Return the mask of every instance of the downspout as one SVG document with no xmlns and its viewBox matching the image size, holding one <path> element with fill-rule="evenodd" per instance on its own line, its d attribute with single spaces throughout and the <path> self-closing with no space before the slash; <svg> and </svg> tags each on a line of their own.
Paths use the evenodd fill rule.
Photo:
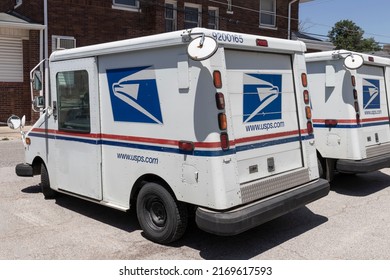
<svg viewBox="0 0 390 280">
<path fill-rule="evenodd" d="M 49 98 L 48 100 L 49 94 L 49 72 L 48 53 L 48 5 L 47 0 L 44 0 L 44 23 L 45 27 L 44 36 L 44 54 L 45 64 L 44 62 L 45 72 L 44 70 L 45 75 L 44 82 L 46 107 L 49 103 Z"/>
<path fill-rule="evenodd" d="M 291 38 L 291 16 L 292 4 L 293 4 L 298 1 L 300 0 L 294 0 L 289 3 L 288 14 L 288 40 L 292 39 Z"/>
</svg>

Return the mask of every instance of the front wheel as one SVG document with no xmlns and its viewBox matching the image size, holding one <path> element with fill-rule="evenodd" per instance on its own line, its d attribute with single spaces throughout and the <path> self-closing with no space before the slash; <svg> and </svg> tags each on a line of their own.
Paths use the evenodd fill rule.
<svg viewBox="0 0 390 280">
<path fill-rule="evenodd" d="M 54 190 L 50 188 L 50 184 L 49 175 L 46 167 L 45 164 L 42 164 L 41 167 L 41 189 L 45 199 L 51 199 L 55 198 L 57 194 Z"/>
<path fill-rule="evenodd" d="M 164 188 L 160 185 L 155 183 L 147 183 L 140 191 L 137 200 L 137 214 L 138 220 L 146 238 L 158 243 L 167 244 L 181 238 L 185 232 L 188 221 L 188 214 L 186 205 L 178 201 Z"/>
</svg>

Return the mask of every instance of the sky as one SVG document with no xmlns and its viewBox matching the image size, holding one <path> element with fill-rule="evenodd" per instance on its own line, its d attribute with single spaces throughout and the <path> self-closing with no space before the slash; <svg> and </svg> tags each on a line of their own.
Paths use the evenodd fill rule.
<svg viewBox="0 0 390 280">
<path fill-rule="evenodd" d="M 326 36 L 336 22 L 347 19 L 348 20 L 352 20 L 355 24 L 363 29 L 364 33 L 363 37 L 368 38 L 373 37 L 379 44 L 390 44 L 390 0 L 314 0 L 309 2 L 300 4 L 299 18 L 301 30 L 306 33 L 311 33 Z M 323 40 L 328 39 L 325 37 L 317 37 Z"/>
</svg>

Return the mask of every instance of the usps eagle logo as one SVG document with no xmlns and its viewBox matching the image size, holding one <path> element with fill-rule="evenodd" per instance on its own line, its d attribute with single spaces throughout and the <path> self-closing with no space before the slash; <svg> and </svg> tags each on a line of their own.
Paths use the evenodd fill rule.
<svg viewBox="0 0 390 280">
<path fill-rule="evenodd" d="M 369 79 L 363 79 L 363 107 L 365 110 L 368 109 L 380 109 L 380 89 L 379 80 Z"/>
<path fill-rule="evenodd" d="M 158 124 L 163 124 L 160 103 L 154 69 L 150 66 L 140 67 L 120 69 L 111 69 L 107 70 L 107 76 L 114 121 L 131 122 Z"/>
<path fill-rule="evenodd" d="M 246 123 L 282 119 L 282 97 L 281 93 L 282 89 L 282 74 L 244 74 L 243 106 L 243 122 Z"/>
</svg>

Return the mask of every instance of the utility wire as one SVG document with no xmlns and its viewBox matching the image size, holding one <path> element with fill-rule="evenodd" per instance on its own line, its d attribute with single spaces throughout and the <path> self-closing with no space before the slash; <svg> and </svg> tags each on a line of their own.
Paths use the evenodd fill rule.
<svg viewBox="0 0 390 280">
<path fill-rule="evenodd" d="M 218 16 L 217 19 L 221 20 L 225 20 L 230 23 L 234 23 L 238 25 L 244 25 L 253 27 L 253 23 L 248 22 L 239 20 L 235 20 L 231 17 Z M 260 11 L 260 5 L 258 10 L 238 5 L 233 5 L 232 3 L 231 7 L 236 9 L 240 9 L 259 14 L 263 11 Z M 301 31 L 299 31 L 299 33 L 326 38 L 328 42 L 331 38 L 327 35 L 317 34 Z M 299 19 L 292 17 L 290 18 L 286 16 L 281 15 L 274 13 L 276 14 L 272 14 L 277 18 L 289 19 L 293 21 L 299 21 Z M 381 37 L 390 38 L 390 35 L 384 35 L 365 32 L 363 29 L 364 34 L 376 37 Z M 209 2 L 215 3 L 224 6 L 229 7 L 228 1 L 223 2 L 216 0 L 209 0 Z M 312 5 L 336 1 L 337 0 L 325 0 L 323 1 L 316 2 L 308 3 Z M 329 32 L 334 26 L 323 24 L 310 22 L 316 25 L 325 27 L 329 28 Z M 157 3 L 155 0 L 139 0 L 142 2 L 153 2 L 159 6 L 164 6 L 164 4 Z M 288 29 L 278 27 L 278 30 L 280 30 L 288 32 Z M 184 9 L 174 8 L 178 12 L 184 12 Z M 345 30 L 351 34 L 357 32 L 354 30 Z M 381 45 L 390 44 L 390 43 L 380 42 L 376 42 Z M 264 13 L 268 13 L 265 10 Z"/>
</svg>

